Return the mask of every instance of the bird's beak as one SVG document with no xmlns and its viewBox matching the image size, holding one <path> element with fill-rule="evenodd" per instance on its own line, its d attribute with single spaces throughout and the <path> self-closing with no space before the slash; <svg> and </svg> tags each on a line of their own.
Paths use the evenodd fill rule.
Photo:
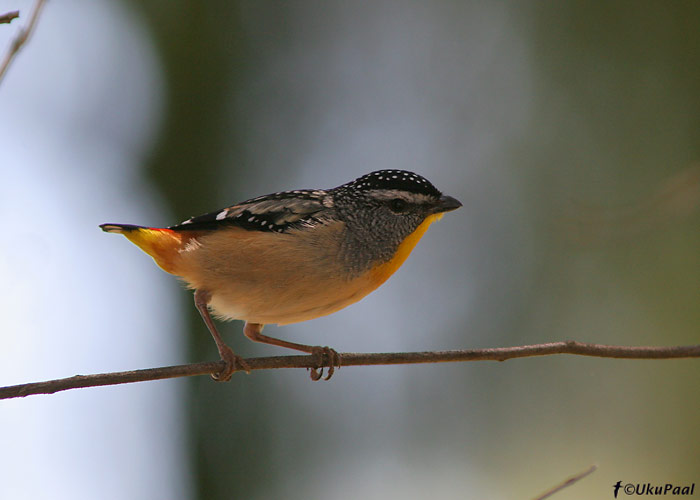
<svg viewBox="0 0 700 500">
<path fill-rule="evenodd" d="M 449 196 L 443 195 L 436 204 L 433 209 L 433 213 L 443 213 L 455 210 L 462 206 L 461 202 L 454 198 Z"/>
</svg>

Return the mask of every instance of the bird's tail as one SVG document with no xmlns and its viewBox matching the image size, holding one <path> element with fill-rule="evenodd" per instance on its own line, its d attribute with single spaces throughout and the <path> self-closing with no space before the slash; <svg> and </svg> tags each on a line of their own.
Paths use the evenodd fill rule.
<svg viewBox="0 0 700 500">
<path fill-rule="evenodd" d="M 178 232 L 165 228 L 154 228 L 125 224 L 116 224 L 108 223 L 98 226 L 105 232 L 122 234 L 129 240 L 136 245 L 153 258 L 157 265 L 167 272 L 173 274 L 177 274 L 177 263 L 181 248 L 190 238 L 183 232 Z"/>
</svg>

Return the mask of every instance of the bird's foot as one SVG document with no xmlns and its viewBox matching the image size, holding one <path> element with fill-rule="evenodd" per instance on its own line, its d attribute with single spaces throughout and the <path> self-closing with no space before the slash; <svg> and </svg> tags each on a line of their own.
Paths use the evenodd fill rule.
<svg viewBox="0 0 700 500">
<path fill-rule="evenodd" d="M 221 358 L 226 364 L 222 370 L 217 373 L 211 375 L 213 380 L 220 382 L 225 382 L 230 380 L 236 371 L 244 370 L 248 374 L 250 374 L 250 367 L 244 358 L 234 353 L 230 346 L 222 345 L 219 350 Z"/>
<path fill-rule="evenodd" d="M 322 379 L 329 380 L 334 373 L 336 365 L 339 369 L 341 366 L 341 357 L 335 350 L 327 346 L 323 347 L 317 346 L 313 348 L 313 350 L 311 354 L 318 359 L 317 367 L 310 369 L 310 378 L 315 381 Z M 324 368 L 327 364 L 328 370 L 326 376 L 323 376 Z"/>
</svg>

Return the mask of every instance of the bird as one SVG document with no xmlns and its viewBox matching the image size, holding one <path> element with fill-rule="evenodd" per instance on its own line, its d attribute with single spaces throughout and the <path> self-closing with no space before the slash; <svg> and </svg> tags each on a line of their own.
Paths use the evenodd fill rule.
<svg viewBox="0 0 700 500">
<path fill-rule="evenodd" d="M 332 189 L 301 189 L 264 195 L 163 228 L 128 224 L 106 223 L 99 226 L 105 232 L 122 234 L 152 258 L 161 269 L 180 278 L 194 293 L 195 305 L 215 342 L 225 366 L 211 377 L 218 381 L 227 381 L 238 370 L 250 371 L 249 365 L 224 342 L 212 318 L 245 321 L 243 333 L 250 340 L 313 354 L 319 362 L 311 370 L 311 379 L 323 378 L 323 367 L 328 364 L 327 381 L 343 361 L 334 349 L 297 343 L 262 335 L 265 324 L 283 325 L 305 321 L 333 313 L 360 300 L 383 284 L 404 262 L 431 224 L 462 205 L 456 198 L 445 195 L 421 175 L 405 170 L 376 170 Z"/>
</svg>

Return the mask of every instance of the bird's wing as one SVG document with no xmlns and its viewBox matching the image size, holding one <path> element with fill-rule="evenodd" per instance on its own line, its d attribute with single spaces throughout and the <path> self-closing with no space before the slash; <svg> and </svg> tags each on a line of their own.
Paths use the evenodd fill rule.
<svg viewBox="0 0 700 500">
<path fill-rule="evenodd" d="M 232 226 L 236 226 L 248 230 L 279 232 L 284 232 L 292 228 L 313 227 L 320 222 L 324 212 L 332 207 L 332 201 L 327 192 L 322 190 L 297 190 L 271 194 L 251 199 L 223 209 L 194 217 L 169 228 L 176 231 L 180 230 L 187 231 L 215 230 Z"/>
</svg>

